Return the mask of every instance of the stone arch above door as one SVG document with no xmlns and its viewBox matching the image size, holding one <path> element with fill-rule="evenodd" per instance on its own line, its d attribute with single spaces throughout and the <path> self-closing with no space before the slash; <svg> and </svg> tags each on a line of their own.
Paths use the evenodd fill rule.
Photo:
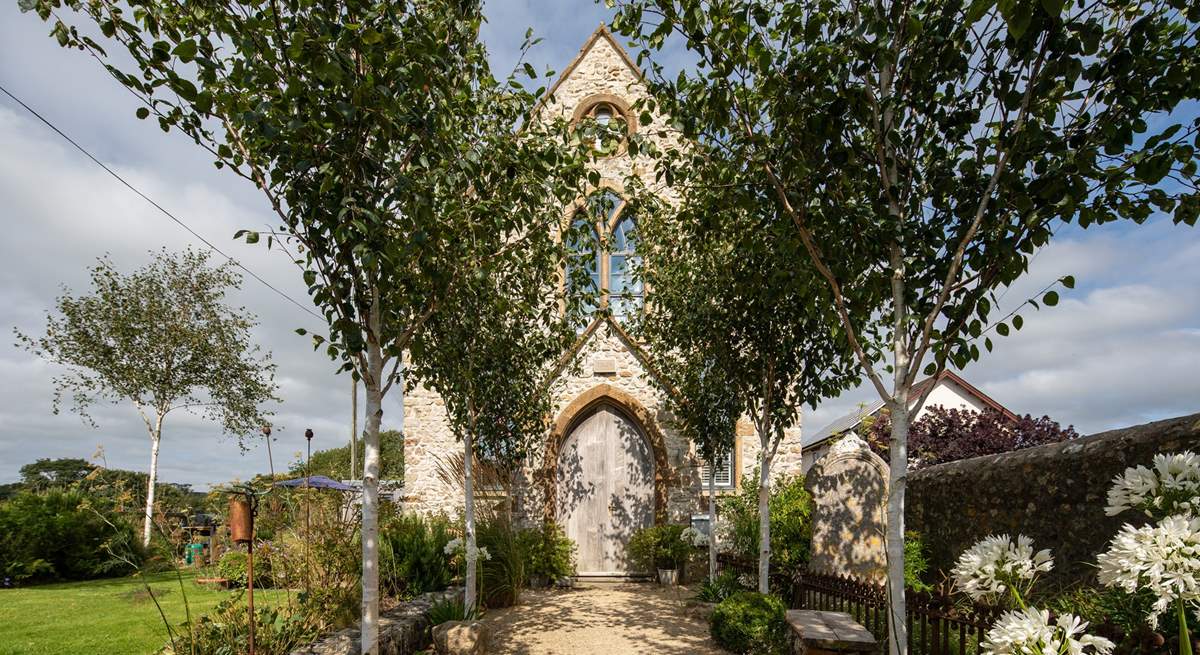
<svg viewBox="0 0 1200 655">
<path fill-rule="evenodd" d="M 665 438 L 649 411 L 633 396 L 621 388 L 608 384 L 600 384 L 582 393 L 562 410 L 552 424 L 547 440 L 542 472 L 546 487 L 544 516 L 548 521 L 554 518 L 556 510 L 558 455 L 563 442 L 577 423 L 588 416 L 600 405 L 610 405 L 625 414 L 641 431 L 648 441 L 654 460 L 654 513 L 657 522 L 665 520 L 667 512 L 667 493 L 672 474 L 668 459 Z"/>
</svg>

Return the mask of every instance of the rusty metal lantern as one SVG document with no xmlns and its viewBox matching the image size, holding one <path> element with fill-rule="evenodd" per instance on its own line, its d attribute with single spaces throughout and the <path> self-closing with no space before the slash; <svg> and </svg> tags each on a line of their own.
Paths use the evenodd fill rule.
<svg viewBox="0 0 1200 655">
<path fill-rule="evenodd" d="M 241 497 L 232 497 L 229 502 L 228 520 L 232 541 L 240 543 L 250 543 L 253 538 L 253 523 L 251 502 Z"/>
</svg>

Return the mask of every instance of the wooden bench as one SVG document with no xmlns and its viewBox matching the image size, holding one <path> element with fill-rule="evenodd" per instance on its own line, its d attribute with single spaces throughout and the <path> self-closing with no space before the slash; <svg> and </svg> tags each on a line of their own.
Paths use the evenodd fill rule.
<svg viewBox="0 0 1200 655">
<path fill-rule="evenodd" d="M 870 632 L 846 613 L 809 610 L 788 610 L 787 619 L 791 631 L 792 653 L 796 655 L 840 655 L 852 653 L 878 653 L 878 643 Z"/>
</svg>

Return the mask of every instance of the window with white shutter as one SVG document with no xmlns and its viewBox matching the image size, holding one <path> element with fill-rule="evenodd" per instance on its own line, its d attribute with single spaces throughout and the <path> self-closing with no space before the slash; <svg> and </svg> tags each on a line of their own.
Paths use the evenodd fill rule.
<svg viewBox="0 0 1200 655">
<path fill-rule="evenodd" d="M 725 453 L 717 458 L 714 483 L 717 488 L 728 488 L 733 486 L 733 460 L 732 453 Z M 702 465 L 701 475 L 704 486 L 707 488 L 710 478 L 713 474 L 712 468 L 706 463 Z"/>
</svg>

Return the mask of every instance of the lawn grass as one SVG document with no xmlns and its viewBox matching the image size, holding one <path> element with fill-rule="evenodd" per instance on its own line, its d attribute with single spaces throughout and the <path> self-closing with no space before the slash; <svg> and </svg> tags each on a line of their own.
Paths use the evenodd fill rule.
<svg viewBox="0 0 1200 655">
<path fill-rule="evenodd" d="M 153 600 L 146 594 L 143 579 L 131 577 L 37 586 L 15 589 L 0 589 L 0 655 L 147 655 L 157 652 L 167 640 L 165 627 Z M 235 592 L 203 587 L 194 583 L 195 572 L 185 572 L 182 593 L 175 573 L 147 574 L 146 579 L 174 628 L 186 619 L 184 593 L 193 618 L 208 611 Z M 256 606 L 282 600 L 287 592 L 274 590 L 255 590 Z"/>
</svg>

